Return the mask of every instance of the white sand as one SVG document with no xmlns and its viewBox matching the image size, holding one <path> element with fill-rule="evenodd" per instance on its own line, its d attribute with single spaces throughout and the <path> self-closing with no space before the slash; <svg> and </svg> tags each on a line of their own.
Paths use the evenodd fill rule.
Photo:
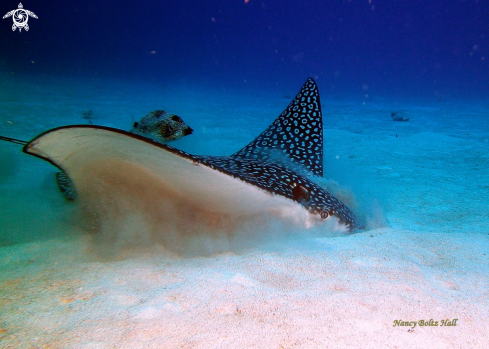
<svg viewBox="0 0 489 349">
<path fill-rule="evenodd" d="M 282 233 L 278 223 L 235 232 L 230 238 L 199 238 L 198 230 L 185 242 L 190 250 L 179 254 L 147 241 L 133 248 L 127 241 L 137 236 L 149 238 L 143 222 L 135 220 L 110 242 L 88 236 L 80 223 L 77 206 L 64 202 L 53 180 L 54 167 L 20 152 L 20 146 L 0 142 L 0 287 L 0 348 L 411 348 L 486 348 L 489 341 L 489 189 L 489 105 L 435 101 L 354 100 L 337 101 L 322 93 L 325 128 L 325 176 L 340 183 L 332 189 L 353 206 L 370 230 L 339 238 L 328 232 L 316 237 L 301 231 Z M 0 134 L 27 140 L 50 127 L 85 122 L 80 113 L 91 108 L 98 117 L 94 123 L 129 129 L 132 115 L 136 120 L 151 110 L 164 108 L 183 117 L 196 133 L 173 144 L 177 147 L 195 153 L 216 155 L 229 154 L 246 144 L 272 121 L 290 101 L 282 95 L 293 95 L 296 91 L 236 95 L 216 90 L 194 91 L 183 85 L 163 86 L 101 81 L 69 81 L 65 79 L 4 77 L 0 81 Z M 401 110 L 411 121 L 403 123 L 391 121 L 390 111 Z M 417 321 L 416 327 L 394 326 L 394 320 Z M 419 326 L 419 320 L 437 320 L 438 326 Z M 446 320 L 458 319 L 455 326 L 440 326 Z"/>
</svg>

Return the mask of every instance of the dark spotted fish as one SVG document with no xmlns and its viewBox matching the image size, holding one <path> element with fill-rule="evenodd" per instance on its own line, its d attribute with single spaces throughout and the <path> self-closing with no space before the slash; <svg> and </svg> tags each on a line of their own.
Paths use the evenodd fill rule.
<svg viewBox="0 0 489 349">
<path fill-rule="evenodd" d="M 168 113 L 162 110 L 157 110 L 149 113 L 138 122 L 134 122 L 133 129 L 129 132 L 136 134 L 152 139 L 163 144 L 168 142 L 177 140 L 193 133 L 193 129 L 188 126 L 178 115 Z"/>
</svg>

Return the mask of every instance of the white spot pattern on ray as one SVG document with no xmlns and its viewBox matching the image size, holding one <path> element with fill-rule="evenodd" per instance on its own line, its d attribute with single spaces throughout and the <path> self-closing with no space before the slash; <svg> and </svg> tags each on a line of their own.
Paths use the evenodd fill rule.
<svg viewBox="0 0 489 349">
<path fill-rule="evenodd" d="M 323 131 L 321 105 L 317 86 L 314 80 L 309 78 L 294 99 L 275 121 L 253 141 L 230 157 L 238 159 L 245 158 L 259 159 L 287 165 L 287 160 L 299 165 L 316 175 L 323 176 Z M 282 158 L 276 156 L 276 151 L 280 152 L 286 156 Z"/>
</svg>

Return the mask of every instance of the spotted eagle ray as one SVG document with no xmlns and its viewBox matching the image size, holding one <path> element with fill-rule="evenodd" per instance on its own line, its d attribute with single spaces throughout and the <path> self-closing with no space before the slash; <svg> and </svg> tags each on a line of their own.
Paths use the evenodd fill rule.
<svg viewBox="0 0 489 349">
<path fill-rule="evenodd" d="M 109 127 L 90 125 L 77 125 L 58 127 L 40 134 L 24 146 L 23 151 L 47 161 L 65 172 L 80 193 L 87 189 L 86 176 L 95 176 L 105 172 L 93 170 L 105 168 L 108 172 L 123 171 L 130 168 L 145 178 L 152 178 L 168 191 L 173 200 L 179 200 L 190 210 L 194 209 L 213 214 L 225 214 L 242 216 L 266 214 L 295 219 L 308 226 L 327 220 L 335 220 L 338 229 L 349 231 L 359 227 L 354 214 L 347 206 L 309 178 L 309 175 L 323 176 L 323 130 L 321 105 L 318 89 L 314 80 L 309 78 L 294 99 L 272 124 L 254 140 L 243 148 L 230 156 L 209 156 L 193 155 L 165 144 L 161 144 L 140 135 Z"/>
</svg>

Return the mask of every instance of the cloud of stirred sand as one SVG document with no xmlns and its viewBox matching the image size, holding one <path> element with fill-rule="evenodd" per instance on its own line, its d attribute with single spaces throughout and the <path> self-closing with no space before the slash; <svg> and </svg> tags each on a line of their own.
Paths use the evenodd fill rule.
<svg viewBox="0 0 489 349">
<path fill-rule="evenodd" d="M 294 217 L 279 217 L 267 213 L 244 216 L 213 213 L 212 208 L 191 206 L 183 197 L 177 197 L 163 185 L 140 171 L 132 173 L 131 169 L 125 167 L 125 171 L 114 171 L 110 173 L 97 174 L 90 170 L 95 176 L 86 176 L 88 182 L 80 184 L 84 189 L 79 196 L 79 218 L 92 237 L 92 249 L 99 255 L 106 257 L 124 255 L 133 251 L 157 248 L 168 252 L 186 256 L 205 255 L 229 252 L 239 253 L 258 246 L 262 248 L 269 245 L 285 243 L 290 240 L 297 244 L 297 238 L 343 236 L 343 233 L 335 232 L 332 224 L 323 222 L 307 229 L 294 223 Z M 325 181 L 321 183 L 355 210 L 360 206 L 351 192 L 341 187 L 336 183 Z M 361 219 L 367 223 L 367 228 L 375 228 L 384 224 L 383 212 L 375 205 L 363 212 Z"/>
<path fill-rule="evenodd" d="M 296 224 L 293 217 L 280 217 L 266 213 L 249 216 L 239 216 L 216 214 L 204 207 L 196 208 L 186 202 L 184 198 L 176 198 L 168 190 L 140 172 L 134 173 L 126 167 L 124 171 L 115 168 L 117 175 L 107 178 L 107 174 L 98 174 L 92 169 L 84 175 L 82 181 L 77 183 L 80 188 L 78 199 L 74 202 L 66 202 L 56 187 L 53 168 L 47 164 L 39 163 L 42 167 L 38 179 L 28 181 L 19 179 L 20 184 L 15 188 L 2 189 L 0 204 L 2 208 L 0 242 L 4 245 L 42 240 L 56 237 L 88 232 L 91 238 L 89 249 L 102 258 L 118 258 L 134 252 L 155 250 L 184 256 L 207 255 L 230 252 L 240 253 L 252 248 L 273 248 L 280 244 L 298 244 L 298 240 L 309 237 L 328 237 L 345 235 L 333 231 L 334 225 L 320 224 L 308 229 Z M 333 181 L 315 178 L 313 179 L 354 210 L 362 223 L 369 229 L 384 226 L 385 220 L 381 207 L 375 200 L 358 202 L 352 192 Z M 16 171 L 2 171 L 2 183 L 12 182 L 14 176 L 20 176 Z M 8 168 L 13 168 L 12 157 L 7 152 L 0 159 Z M 20 164 L 23 168 L 31 164 Z"/>
</svg>

